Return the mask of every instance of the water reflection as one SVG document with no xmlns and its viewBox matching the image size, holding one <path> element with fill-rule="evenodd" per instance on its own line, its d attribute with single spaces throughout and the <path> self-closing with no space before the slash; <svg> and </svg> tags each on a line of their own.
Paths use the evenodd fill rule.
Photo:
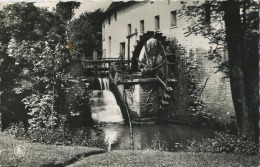
<svg viewBox="0 0 260 167">
<path fill-rule="evenodd" d="M 144 150 L 145 149 L 156 149 L 161 150 L 176 151 L 176 143 L 181 143 L 182 141 L 185 145 L 185 141 L 192 138 L 201 139 L 205 137 L 213 137 L 213 131 L 209 129 L 201 128 L 197 128 L 184 126 L 174 125 L 159 125 L 153 124 L 155 125 L 141 125 L 143 126 L 137 125 L 133 126 L 133 131 L 134 137 L 133 141 L 135 150 L 140 149 Z M 108 145 L 108 150 L 114 150 L 131 149 L 130 138 L 129 126 L 121 124 L 114 124 L 110 125 L 103 125 L 90 132 L 90 136 L 102 138 Z"/>
<path fill-rule="evenodd" d="M 107 127 L 103 130 L 104 134 L 104 140 L 108 145 L 108 151 L 112 150 L 111 149 L 112 144 L 116 143 L 118 141 L 118 137 L 119 131 L 116 129 L 112 127 L 114 126 L 109 126 Z"/>
</svg>

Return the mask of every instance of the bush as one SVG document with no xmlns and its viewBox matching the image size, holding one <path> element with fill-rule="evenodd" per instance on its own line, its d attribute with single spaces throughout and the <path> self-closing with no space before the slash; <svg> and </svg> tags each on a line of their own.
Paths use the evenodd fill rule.
<svg viewBox="0 0 260 167">
<path fill-rule="evenodd" d="M 19 123 L 12 123 L 6 130 L 5 128 L 5 132 L 6 132 L 10 134 L 15 136 L 16 138 L 21 139 L 25 137 L 26 135 L 26 130 L 24 124 L 21 122 L 17 122 Z"/>
<path fill-rule="evenodd" d="M 181 151 L 194 152 L 202 152 L 223 153 L 232 153 L 239 154 L 252 155 L 256 155 L 258 152 L 258 145 L 253 142 L 238 136 L 237 135 L 229 134 L 222 132 L 216 132 L 215 136 L 213 139 L 207 138 L 200 140 L 202 141 L 195 140 L 197 139 L 188 140 L 188 142 L 186 145 L 182 145 L 180 149 Z"/>
<path fill-rule="evenodd" d="M 88 90 L 83 90 L 85 91 L 81 94 L 75 94 L 74 101 L 73 99 L 69 105 L 69 113 L 67 113 L 68 115 L 68 123 L 72 126 L 76 126 L 83 127 L 81 126 L 91 125 L 94 123 L 91 116 L 91 108 L 92 102 L 90 98 L 92 92 Z"/>
<path fill-rule="evenodd" d="M 32 142 L 36 142 L 45 144 L 66 145 L 73 145 L 91 147 L 96 147 L 104 149 L 108 149 L 108 144 L 101 139 L 103 138 L 90 138 L 87 131 L 83 128 L 79 128 L 75 129 L 72 130 L 64 126 L 61 126 L 53 130 L 45 128 L 38 128 L 37 130 L 31 129 L 25 130 L 25 129 L 22 123 L 17 123 L 19 124 L 12 124 L 7 130 L 6 128 L 6 132 L 13 135 L 18 139 L 26 139 Z"/>
</svg>

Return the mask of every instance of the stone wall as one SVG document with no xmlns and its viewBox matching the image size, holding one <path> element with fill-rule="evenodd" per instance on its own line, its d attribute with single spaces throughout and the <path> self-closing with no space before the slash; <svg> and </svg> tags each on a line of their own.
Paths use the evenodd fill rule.
<svg viewBox="0 0 260 167">
<path fill-rule="evenodd" d="M 165 116 L 189 122 L 194 118 L 190 117 L 195 113 L 189 109 L 195 100 L 199 100 L 199 103 L 203 103 L 202 110 L 205 112 L 214 114 L 218 119 L 222 119 L 223 115 L 227 114 L 234 117 L 234 109 L 231 94 L 229 78 L 222 72 L 218 71 L 218 63 L 209 59 L 208 55 L 209 55 L 208 51 L 201 49 L 196 50 L 192 50 L 188 53 L 178 58 L 178 65 L 177 69 L 178 73 L 177 78 L 178 83 L 175 88 L 174 93 L 174 99 L 168 110 L 160 113 L 158 109 L 161 95 L 163 91 L 158 84 L 138 84 L 126 87 L 126 95 L 131 117 L 137 119 L 157 117 L 165 117 Z M 147 101 L 148 94 L 152 89 L 156 90 L 151 95 L 151 99 Z M 118 85 L 121 94 L 123 95 L 123 85 Z"/>
<path fill-rule="evenodd" d="M 197 60 L 199 67 L 199 71 L 198 71 L 201 75 L 201 84 L 203 84 L 199 86 L 206 86 L 201 94 L 201 99 L 206 105 L 208 110 L 214 113 L 226 113 L 231 115 L 234 114 L 234 110 L 231 93 L 230 82 L 229 77 L 224 74 L 223 72 L 219 71 L 218 70 L 217 65 L 213 60 L 209 60 L 208 55 L 209 54 L 204 52 L 206 51 L 200 50 L 197 54 Z"/>
<path fill-rule="evenodd" d="M 199 103 L 203 103 L 200 107 L 202 112 L 209 113 L 213 115 L 218 119 L 226 119 L 231 116 L 235 116 L 234 109 L 231 94 L 230 83 L 229 78 L 222 72 L 217 69 L 218 64 L 214 60 L 210 60 L 208 51 L 202 49 L 198 49 L 195 51 L 191 51 L 187 56 L 181 57 L 178 61 L 178 84 L 175 90 L 175 98 L 174 103 L 169 109 L 169 116 L 172 116 L 173 118 L 185 120 L 190 121 L 192 115 L 198 110 L 195 106 L 192 111 L 190 107 L 194 104 L 195 99 Z M 228 114 L 228 117 L 224 116 Z"/>
<path fill-rule="evenodd" d="M 144 83 L 146 84 L 137 84 L 125 87 L 125 92 L 128 106 L 130 114 L 130 117 L 135 121 L 140 120 L 144 118 L 148 118 L 159 117 L 159 113 L 158 111 L 160 98 L 159 93 L 159 92 L 163 90 L 159 90 L 158 86 L 153 83 L 154 84 L 150 84 Z M 124 88 L 123 85 L 118 85 L 118 88 L 123 98 L 123 92 Z M 150 91 L 153 90 L 152 92 Z"/>
<path fill-rule="evenodd" d="M 158 83 L 150 83 L 148 84 L 140 84 L 140 102 L 142 102 L 140 106 L 141 116 L 141 118 L 154 117 L 159 117 L 158 111 L 159 109 L 159 101 L 160 103 L 159 90 Z"/>
</svg>

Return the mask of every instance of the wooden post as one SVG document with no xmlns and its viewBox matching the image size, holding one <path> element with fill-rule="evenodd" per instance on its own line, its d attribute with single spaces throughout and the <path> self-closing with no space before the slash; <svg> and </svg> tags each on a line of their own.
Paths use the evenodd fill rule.
<svg viewBox="0 0 260 167">
<path fill-rule="evenodd" d="M 130 66 L 130 38 L 133 36 L 138 34 L 137 29 L 135 29 L 135 33 L 131 34 L 126 37 L 128 40 L 128 66 Z"/>
<path fill-rule="evenodd" d="M 132 37 L 128 37 L 128 66 L 130 66 L 130 60 L 129 62 L 130 58 L 130 38 Z"/>
<path fill-rule="evenodd" d="M 2 90 L 1 85 L 2 85 L 1 81 L 2 77 L 1 79 L 2 71 L 3 71 L 2 68 L 2 60 L 0 57 L 0 108 L 1 108 L 2 102 L 1 103 L 2 94 Z M 2 122 L 2 111 L 3 113 L 2 109 L 0 112 L 0 131 L 4 130 L 3 129 Z"/>
<path fill-rule="evenodd" d="M 98 54 L 96 50 L 94 50 L 93 53 L 93 60 L 98 60 Z M 94 77 L 97 77 L 97 64 L 94 64 Z"/>
</svg>

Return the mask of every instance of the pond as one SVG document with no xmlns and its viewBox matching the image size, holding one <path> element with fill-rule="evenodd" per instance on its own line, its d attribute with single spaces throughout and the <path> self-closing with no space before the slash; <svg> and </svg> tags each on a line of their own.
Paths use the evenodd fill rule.
<svg viewBox="0 0 260 167">
<path fill-rule="evenodd" d="M 181 143 L 185 144 L 188 139 L 194 139 L 192 138 L 201 139 L 204 137 L 213 137 L 213 130 L 202 128 L 198 128 L 185 126 L 166 124 L 133 125 L 133 142 L 131 142 L 131 134 L 128 126 L 124 124 L 123 117 L 114 95 L 109 89 L 109 82 L 107 78 L 98 78 L 98 83 L 94 85 L 100 85 L 100 90 L 94 90 L 92 95 L 93 105 L 91 111 L 92 118 L 96 123 L 99 123 L 92 128 L 88 128 L 88 132 L 89 138 L 101 140 L 108 144 L 108 150 L 136 149 L 153 149 L 173 151 L 177 151 L 176 143 Z M 105 122 L 109 124 L 100 124 L 100 122 Z"/>
<path fill-rule="evenodd" d="M 214 131 L 210 129 L 194 127 L 184 126 L 178 125 L 154 124 L 149 125 L 133 125 L 133 145 L 135 150 L 139 149 L 143 150 L 148 149 L 155 149 L 172 151 L 176 151 L 175 143 L 181 143 L 185 144 L 186 140 L 195 138 L 199 140 L 206 137 L 213 138 Z M 131 137 L 130 133 L 129 126 L 122 124 L 104 124 L 97 127 L 89 129 L 90 138 L 97 138 L 101 139 L 108 144 L 108 150 L 119 150 L 132 149 L 131 141 Z"/>
</svg>

